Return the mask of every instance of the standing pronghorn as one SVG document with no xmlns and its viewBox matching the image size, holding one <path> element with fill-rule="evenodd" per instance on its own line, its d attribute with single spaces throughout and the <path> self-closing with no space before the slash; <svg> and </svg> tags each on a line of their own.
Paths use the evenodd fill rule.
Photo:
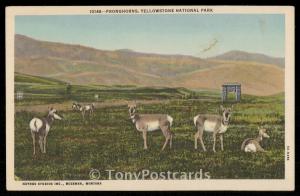
<svg viewBox="0 0 300 196">
<path fill-rule="evenodd" d="M 52 124 L 55 119 L 60 120 L 62 120 L 62 116 L 61 118 L 57 113 L 56 109 L 50 108 L 49 109 L 48 114 L 46 117 L 40 118 L 35 117 L 31 120 L 29 124 L 32 137 L 33 141 L 33 154 L 35 155 L 35 137 L 37 134 L 39 138 L 39 142 L 40 148 L 42 153 L 46 153 L 46 140 L 48 133 L 50 130 Z"/>
<path fill-rule="evenodd" d="M 147 149 L 147 132 L 155 131 L 160 129 L 165 137 L 165 142 L 161 150 L 163 151 L 168 143 L 168 141 L 170 145 L 170 149 L 172 146 L 172 142 L 173 134 L 170 129 L 172 125 L 173 119 L 170 115 L 164 114 L 140 114 L 136 113 L 136 103 L 132 104 L 128 104 L 130 118 L 135 125 L 136 129 L 141 132 L 143 133 L 144 147 L 144 149 Z"/>
<path fill-rule="evenodd" d="M 220 115 L 200 114 L 194 117 L 194 123 L 197 129 L 197 131 L 195 135 L 195 149 L 197 149 L 197 140 L 199 139 L 201 144 L 204 151 L 206 151 L 205 144 L 204 146 L 203 139 L 203 132 L 205 131 L 214 133 L 213 134 L 213 151 L 216 152 L 215 147 L 217 134 L 219 134 L 221 144 L 221 148 L 222 152 L 224 150 L 223 145 L 223 135 L 226 131 L 228 127 L 230 118 L 231 116 L 232 107 L 230 108 L 225 108 L 221 105 L 220 107 L 221 111 Z"/>
<path fill-rule="evenodd" d="M 266 133 L 268 131 L 264 128 L 262 128 L 258 127 L 259 134 L 258 134 L 257 138 L 249 138 L 244 140 L 241 147 L 241 150 L 247 152 L 265 152 L 265 150 L 261 147 L 260 143 L 262 142 L 263 138 L 267 138 L 271 137 Z"/>
<path fill-rule="evenodd" d="M 75 110 L 80 111 L 82 115 L 82 118 L 85 119 L 85 114 L 88 113 L 89 115 L 89 116 L 93 114 L 95 109 L 95 105 L 93 103 L 91 104 L 83 105 L 83 106 L 77 103 L 73 103 L 72 105 L 72 109 Z"/>
<path fill-rule="evenodd" d="M 78 103 L 74 102 L 73 101 L 72 108 L 74 111 L 79 111 L 81 107 L 82 106 Z"/>
</svg>

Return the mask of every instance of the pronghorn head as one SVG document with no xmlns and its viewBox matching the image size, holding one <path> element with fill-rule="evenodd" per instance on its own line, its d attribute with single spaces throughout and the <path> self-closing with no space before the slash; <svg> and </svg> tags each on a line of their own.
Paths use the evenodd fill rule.
<svg viewBox="0 0 300 196">
<path fill-rule="evenodd" d="M 228 108 L 224 108 L 222 104 L 220 107 L 222 116 L 222 120 L 224 124 L 224 125 L 228 125 L 229 123 L 229 122 L 231 115 L 233 107 L 234 106 L 232 106 Z"/>
<path fill-rule="evenodd" d="M 136 101 L 133 103 L 128 103 L 128 108 L 130 116 L 134 115 L 136 112 L 137 107 L 136 102 Z"/>
<path fill-rule="evenodd" d="M 265 128 L 259 127 L 258 128 L 259 134 L 261 137 L 262 138 L 269 138 L 271 137 L 267 134 L 267 130 Z"/>
<path fill-rule="evenodd" d="M 72 107 L 73 110 L 77 110 L 81 111 L 82 109 L 82 107 L 79 103 L 73 102 Z"/>
<path fill-rule="evenodd" d="M 57 114 L 57 110 L 51 107 L 52 108 L 48 108 L 49 110 L 48 116 L 54 119 L 58 120 L 62 120 L 63 118 Z"/>
<path fill-rule="evenodd" d="M 75 110 L 77 109 L 77 103 L 73 103 L 72 105 L 72 109 Z"/>
</svg>

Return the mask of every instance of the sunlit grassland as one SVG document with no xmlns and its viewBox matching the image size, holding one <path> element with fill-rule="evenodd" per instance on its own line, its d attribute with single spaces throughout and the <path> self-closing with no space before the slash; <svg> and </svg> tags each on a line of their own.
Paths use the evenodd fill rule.
<svg viewBox="0 0 300 196">
<path fill-rule="evenodd" d="M 171 130 L 176 134 L 173 141 L 173 148 L 160 152 L 164 139 L 160 131 L 148 133 L 148 150 L 143 150 L 143 142 L 141 134 L 137 132 L 129 118 L 126 105 L 120 106 L 113 106 L 97 109 L 94 116 L 84 121 L 79 113 L 71 111 L 59 111 L 65 120 L 54 123 L 48 136 L 47 154 L 41 154 L 38 149 L 36 158 L 32 156 L 32 141 L 29 129 L 29 121 L 35 116 L 45 116 L 45 112 L 35 113 L 23 111 L 15 113 L 15 175 L 23 180 L 89 180 L 89 171 L 93 168 L 103 171 L 110 169 L 125 172 L 129 171 L 136 172 L 145 169 L 158 172 L 163 171 L 187 171 L 195 172 L 201 169 L 210 173 L 211 178 L 216 179 L 275 179 L 284 178 L 284 94 L 267 97 L 260 97 L 243 95 L 241 103 L 228 103 L 224 106 L 234 105 L 231 124 L 224 136 L 224 145 L 225 151 L 221 152 L 219 141 L 217 143 L 217 153 L 212 153 L 212 138 L 211 134 L 205 134 L 204 139 L 208 152 L 194 149 L 194 140 L 195 128 L 193 124 L 193 117 L 200 113 L 206 113 L 217 114 L 220 104 L 220 96 L 219 92 L 202 91 L 196 92 L 187 89 L 122 87 L 122 86 L 107 87 L 103 86 L 72 86 L 71 93 L 65 95 L 66 84 L 20 85 L 17 88 L 34 95 L 27 99 L 17 101 L 16 105 L 27 105 L 32 108 L 36 103 L 45 104 L 66 100 L 83 101 L 94 101 L 94 94 L 99 94 L 99 101 L 112 99 L 131 100 L 147 99 L 170 100 L 159 104 L 138 105 L 138 113 L 167 113 L 175 119 Z M 241 152 L 240 147 L 245 138 L 257 136 L 257 126 L 264 126 L 268 129 L 270 137 L 262 143 L 267 152 L 254 154 Z M 102 172 L 101 179 L 108 179 L 107 174 Z"/>
</svg>

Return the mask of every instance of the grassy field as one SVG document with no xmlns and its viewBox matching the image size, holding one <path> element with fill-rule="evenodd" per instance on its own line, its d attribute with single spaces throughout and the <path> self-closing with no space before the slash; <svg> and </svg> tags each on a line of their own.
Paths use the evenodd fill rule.
<svg viewBox="0 0 300 196">
<path fill-rule="evenodd" d="M 33 108 L 37 104 L 47 104 L 61 101 L 61 99 L 76 101 L 95 101 L 93 97 L 95 93 L 99 94 L 99 102 L 114 99 L 118 100 L 149 99 L 170 100 L 156 104 L 138 105 L 138 113 L 168 113 L 175 119 L 172 129 L 175 134 L 173 141 L 173 148 L 160 152 L 164 139 L 160 131 L 148 133 L 148 150 L 143 150 L 143 140 L 141 134 L 135 130 L 134 124 L 129 120 L 128 111 L 126 105 L 120 106 L 109 106 L 96 110 L 94 116 L 84 122 L 79 113 L 70 110 L 58 112 L 64 117 L 64 121 L 55 122 L 48 136 L 47 154 L 41 154 L 38 149 L 36 157 L 32 157 L 32 141 L 28 123 L 35 116 L 45 116 L 45 112 L 35 113 L 24 111 L 15 113 L 15 175 L 21 180 L 89 180 L 89 173 L 92 168 L 102 171 L 111 169 L 123 172 L 136 172 L 146 169 L 153 171 L 195 172 L 201 170 L 210 173 L 211 178 L 216 179 L 274 179 L 284 178 L 284 94 L 267 97 L 258 97 L 244 95 L 241 103 L 234 104 L 234 108 L 230 127 L 224 136 L 224 145 L 225 151 L 221 152 L 218 139 L 217 144 L 217 153 L 212 153 L 212 138 L 211 134 L 205 134 L 204 139 L 208 152 L 194 149 L 194 139 L 195 129 L 192 118 L 199 113 L 217 113 L 220 103 L 220 97 L 219 92 L 200 91 L 196 92 L 184 89 L 177 89 L 159 88 L 155 89 L 117 86 L 110 87 L 100 86 L 72 86 L 70 91 L 66 93 L 66 84 L 60 83 L 51 84 L 46 81 L 41 82 L 37 81 L 32 82 L 31 78 L 18 78 L 15 90 L 21 90 L 31 96 L 16 102 L 17 106 L 26 105 Z M 268 151 L 265 153 L 248 154 L 241 152 L 240 147 L 243 140 L 248 137 L 256 137 L 258 125 L 264 125 L 269 131 L 270 139 L 263 141 L 263 147 Z M 107 173 L 103 173 L 100 179 L 108 179 Z"/>
</svg>

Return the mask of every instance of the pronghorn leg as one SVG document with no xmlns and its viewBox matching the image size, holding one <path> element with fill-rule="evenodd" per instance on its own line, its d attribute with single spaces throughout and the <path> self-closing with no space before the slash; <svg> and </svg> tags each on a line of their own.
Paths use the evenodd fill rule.
<svg viewBox="0 0 300 196">
<path fill-rule="evenodd" d="M 170 139 L 170 135 L 169 134 L 166 138 L 165 142 L 161 150 L 162 152 L 164 150 L 167 144 Z"/>
<path fill-rule="evenodd" d="M 41 136 L 39 136 L 39 141 L 40 149 L 42 153 L 44 152 L 43 149 L 43 137 Z"/>
<path fill-rule="evenodd" d="M 82 114 L 83 121 L 85 118 L 85 111 L 83 109 Z"/>
<path fill-rule="evenodd" d="M 143 133 L 144 147 L 145 151 L 147 148 L 147 130 L 144 130 Z"/>
<path fill-rule="evenodd" d="M 224 150 L 223 143 L 223 134 L 220 134 L 219 138 L 220 137 L 221 148 L 222 152 Z"/>
<path fill-rule="evenodd" d="M 197 131 L 194 137 L 195 138 L 194 147 L 196 150 L 197 148 L 197 143 L 199 136 L 199 131 Z"/>
<path fill-rule="evenodd" d="M 87 114 L 89 120 L 90 118 L 90 110 L 87 110 Z"/>
<path fill-rule="evenodd" d="M 172 147 L 172 143 L 173 135 L 174 134 L 170 133 L 170 140 L 169 145 L 170 143 L 170 150 Z"/>
<path fill-rule="evenodd" d="M 43 144 L 44 142 L 44 153 L 46 153 L 46 140 L 47 136 L 45 136 L 44 139 Z"/>
<path fill-rule="evenodd" d="M 206 151 L 206 148 L 203 141 L 203 129 L 200 129 L 199 134 L 199 138 L 203 151 Z"/>
<path fill-rule="evenodd" d="M 33 132 L 31 132 L 33 143 L 33 154 L 34 156 L 36 152 L 35 151 L 35 133 Z"/>
<path fill-rule="evenodd" d="M 257 149 L 256 148 L 257 152 L 267 152 L 259 145 L 256 147 Z"/>
<path fill-rule="evenodd" d="M 213 151 L 216 152 L 215 148 L 216 142 L 216 133 L 213 133 Z"/>
<path fill-rule="evenodd" d="M 198 138 L 200 141 L 200 143 L 202 147 L 203 151 L 206 151 L 206 148 L 203 141 L 203 128 L 198 128 L 198 130 L 196 134 L 195 135 L 195 149 L 197 149 L 197 144 Z"/>
<path fill-rule="evenodd" d="M 161 150 L 162 151 L 163 151 L 168 143 L 169 140 L 170 142 L 171 137 L 171 133 L 169 128 L 167 127 L 163 127 L 162 130 L 165 137 L 165 142 Z"/>
</svg>

